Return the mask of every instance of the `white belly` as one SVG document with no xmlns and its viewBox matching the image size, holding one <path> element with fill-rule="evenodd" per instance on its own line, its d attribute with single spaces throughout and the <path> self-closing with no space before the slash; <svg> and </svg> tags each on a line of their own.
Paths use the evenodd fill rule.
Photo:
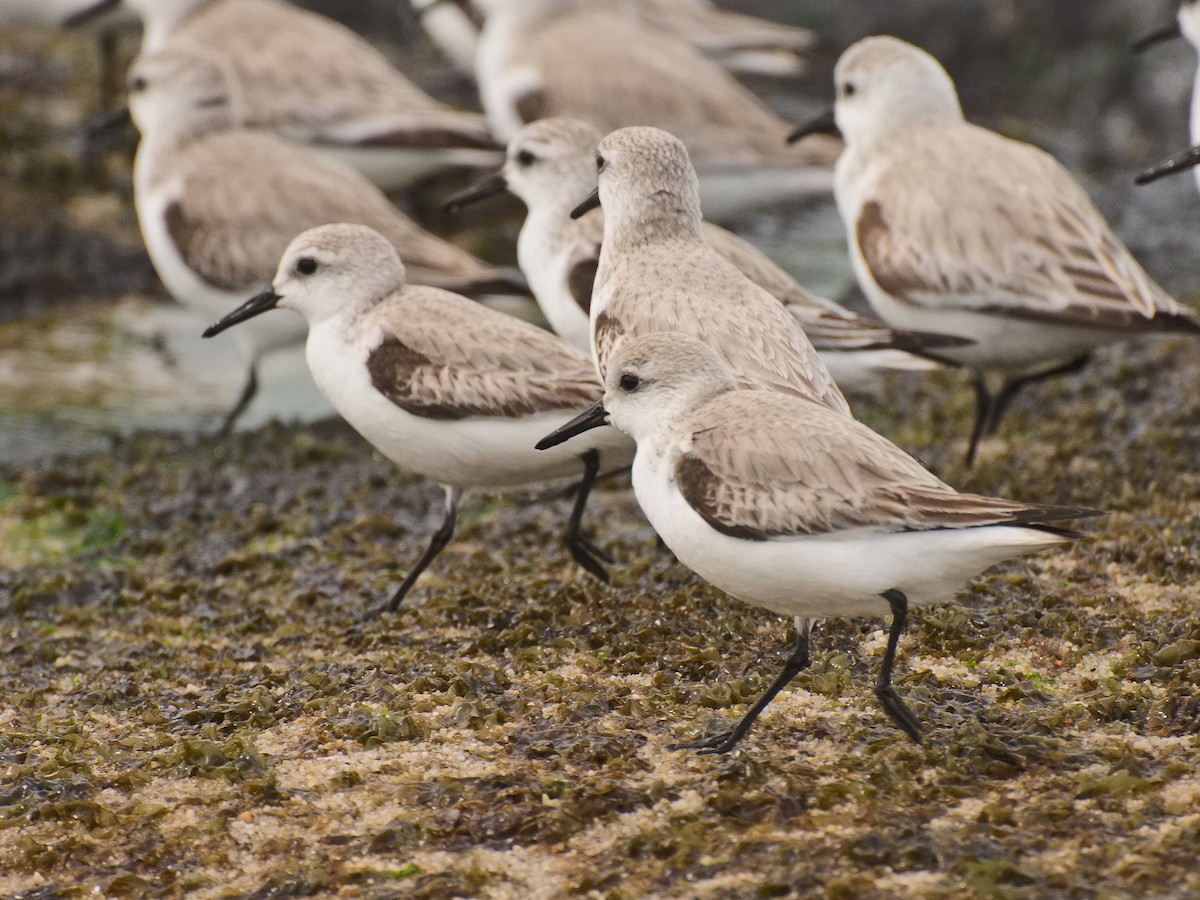
<svg viewBox="0 0 1200 900">
<path fill-rule="evenodd" d="M 848 617 L 887 614 L 888 604 L 881 594 L 894 588 L 903 592 L 914 606 L 950 601 L 968 579 L 1000 561 L 1061 543 L 1063 539 L 1032 529 L 998 526 L 944 531 L 881 533 L 859 530 L 838 535 L 765 541 L 742 540 L 716 532 L 688 505 L 664 471 L 656 471 L 656 460 L 639 452 L 633 467 L 633 485 L 636 497 L 652 526 L 681 562 L 718 587 L 741 600 L 785 615 L 812 618 Z"/>
</svg>

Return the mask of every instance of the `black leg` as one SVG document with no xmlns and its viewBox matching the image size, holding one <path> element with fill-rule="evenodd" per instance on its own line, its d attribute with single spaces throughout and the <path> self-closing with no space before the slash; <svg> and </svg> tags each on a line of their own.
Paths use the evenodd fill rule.
<svg viewBox="0 0 1200 900">
<path fill-rule="evenodd" d="M 100 58 L 100 106 L 103 111 L 115 108 L 121 90 L 122 76 L 119 66 L 119 47 L 117 30 L 109 28 L 101 32 L 98 39 L 98 50 Z"/>
<path fill-rule="evenodd" d="M 438 530 L 434 533 L 426 550 L 411 569 L 400 586 L 392 597 L 386 608 L 387 613 L 395 613 L 402 601 L 421 574 L 454 537 L 457 514 L 462 492 L 460 488 L 449 486 L 443 486 L 445 491 L 445 516 Z"/>
<path fill-rule="evenodd" d="M 787 686 L 796 675 L 810 664 L 809 635 L 812 620 L 796 618 L 796 640 L 792 651 L 778 676 L 731 730 L 696 741 L 679 745 L 674 749 L 696 749 L 706 753 L 726 753 L 733 749 L 749 730 L 759 715 L 782 689 Z"/>
<path fill-rule="evenodd" d="M 251 364 L 249 375 L 242 392 L 234 407 L 226 416 L 217 433 L 218 438 L 227 437 L 232 431 L 233 427 L 237 420 L 244 412 L 258 392 L 258 378 L 255 364 Z"/>
<path fill-rule="evenodd" d="M 918 720 L 895 692 L 891 684 L 892 672 L 899 638 L 905 627 L 908 605 L 908 598 L 901 592 L 892 588 L 882 595 L 889 603 L 892 613 L 892 620 L 887 647 L 876 684 L 876 695 L 890 718 L 899 727 L 916 743 L 921 744 L 921 730 Z"/>
<path fill-rule="evenodd" d="M 1061 375 L 1073 374 L 1085 367 L 1090 360 L 1090 354 L 1084 354 L 1065 363 L 1040 372 L 1008 379 L 995 398 L 986 428 L 986 434 L 993 434 L 998 428 L 1001 420 L 1015 396 L 1027 385 Z"/>
<path fill-rule="evenodd" d="M 603 563 L 613 561 L 606 551 L 599 547 L 582 531 L 581 522 L 582 516 L 599 471 L 600 459 L 598 451 L 589 449 L 581 458 L 585 468 L 583 477 L 579 484 L 574 504 L 563 539 L 573 558 L 581 567 L 600 580 L 607 583 L 610 579 Z"/>
<path fill-rule="evenodd" d="M 976 392 L 976 415 L 965 461 L 968 468 L 972 467 L 977 453 L 978 444 L 987 431 L 988 424 L 991 418 L 994 401 L 994 397 L 988 386 L 982 373 L 976 372 L 974 376 L 973 385 Z"/>
</svg>

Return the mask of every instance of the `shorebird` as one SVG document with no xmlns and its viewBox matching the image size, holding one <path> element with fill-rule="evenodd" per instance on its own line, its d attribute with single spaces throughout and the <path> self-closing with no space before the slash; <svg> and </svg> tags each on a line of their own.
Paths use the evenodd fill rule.
<svg viewBox="0 0 1200 900">
<path fill-rule="evenodd" d="M 490 0 L 476 62 L 476 75 L 485 111 L 496 135 L 507 142 L 530 121 L 555 116 L 578 117 L 604 134 L 626 126 L 651 125 L 669 131 L 684 142 L 701 177 L 706 212 L 716 218 L 750 208 L 828 192 L 832 186 L 831 169 L 841 143 L 825 138 L 799 149 L 784 146 L 789 125 L 724 70 L 686 42 L 633 18 L 615 15 L 587 0 Z"/>
<path fill-rule="evenodd" d="M 1193 48 L 1200 51 L 1200 3 L 1195 0 L 1183 0 L 1175 19 L 1145 35 L 1135 43 L 1134 48 L 1139 52 L 1164 41 L 1184 37 Z M 1146 184 L 1170 174 L 1193 168 L 1200 162 L 1200 147 L 1193 147 L 1138 175 L 1137 184 Z M 1193 142 L 1200 145 L 1200 69 L 1198 67 L 1193 88 L 1190 116 L 1190 134 Z M 1200 184 L 1200 170 L 1196 170 L 1196 178 Z"/>
<path fill-rule="evenodd" d="M 1077 535 L 1053 523 L 1098 514 L 1090 510 L 1035 505 L 954 491 L 896 446 L 858 422 L 809 399 L 776 392 L 740 389 L 737 375 L 713 348 L 687 335 L 663 332 L 626 341 L 610 361 L 603 400 L 538 444 L 553 448 L 609 421 L 638 444 L 632 470 L 634 494 L 652 526 L 681 562 L 733 597 L 795 619 L 797 639 L 781 673 L 731 730 L 684 746 L 715 752 L 731 751 L 767 705 L 809 661 L 809 626 L 813 619 L 891 614 L 891 627 L 875 690 L 889 718 L 915 742 L 922 740 L 919 722 L 890 685 L 897 647 L 910 608 L 952 601 L 968 578 L 1005 559 L 1057 546 Z"/>
<path fill-rule="evenodd" d="M 142 135 L 134 165 L 135 202 L 145 243 L 161 280 L 176 299 L 212 320 L 270 278 L 284 249 L 299 231 L 336 221 L 368 224 L 385 234 L 408 260 L 413 280 L 473 294 L 521 290 L 509 275 L 425 231 L 397 210 L 370 181 L 353 169 L 265 131 L 240 127 L 240 96 L 227 79 L 223 66 L 205 53 L 178 49 L 141 56 L 129 75 L 131 112 Z M 257 388 L 256 361 L 269 350 L 304 339 L 303 324 L 285 317 L 239 330 L 250 374 L 240 399 L 221 427 L 226 432 L 253 397 Z"/>
<path fill-rule="evenodd" d="M 807 67 L 806 55 L 816 43 L 816 36 L 808 29 L 723 10 L 707 0 L 594 0 L 593 7 L 609 14 L 631 16 L 684 40 L 731 71 L 741 74 L 792 77 L 803 74 Z M 471 73 L 488 3 L 469 0 L 410 0 L 427 32 L 459 71 Z"/>
<path fill-rule="evenodd" d="M 978 410 L 966 457 L 971 463 L 982 437 L 995 431 L 1011 399 L 1027 384 L 1083 368 L 1095 347 L 1147 333 L 1200 333 L 1200 318 L 1167 295 L 1138 264 L 1070 173 L 1048 153 L 965 122 L 952 80 L 936 60 L 922 50 L 892 37 L 872 37 L 856 43 L 843 54 L 835 69 L 836 103 L 834 111 L 793 131 L 794 140 L 818 130 L 835 130 L 845 137 L 846 149 L 837 164 L 835 194 L 846 229 L 857 279 L 875 311 L 894 327 L 943 331 L 973 339 L 975 344 L 938 351 L 974 370 Z M 998 391 L 987 383 L 989 372 L 1004 375 Z"/>
<path fill-rule="evenodd" d="M 140 16 L 144 24 L 143 55 L 179 46 L 205 51 L 224 70 L 239 97 L 244 125 L 265 128 L 353 165 L 384 188 L 403 187 L 439 168 L 450 166 L 492 166 L 502 157 L 482 115 L 453 109 L 428 96 L 391 65 L 370 43 L 335 21 L 280 0 L 102 0 L 91 9 L 98 12 L 123 4 Z"/>
<path fill-rule="evenodd" d="M 588 124 L 568 118 L 549 118 L 526 125 L 509 144 L 503 171 L 447 199 L 447 206 L 457 208 L 509 190 L 526 204 L 528 212 L 518 240 L 518 261 L 538 303 L 553 330 L 576 348 L 590 353 L 589 313 L 605 224 L 600 210 L 571 220 L 570 211 L 597 185 L 596 152 L 602 136 Z M 838 386 L 844 391 L 876 390 L 884 373 L 900 371 L 926 371 L 940 367 L 930 356 L 940 347 L 965 343 L 958 337 L 891 330 L 883 323 L 861 317 L 830 301 L 812 294 L 756 247 L 731 232 L 707 221 L 700 224 L 703 240 L 751 280 L 775 296 L 799 322 Z"/>
<path fill-rule="evenodd" d="M 641 334 L 659 331 L 682 331 L 702 339 L 724 356 L 748 387 L 763 387 L 809 397 L 848 417 L 850 408 L 797 321 L 774 296 L 748 279 L 705 240 L 702 230 L 698 180 L 682 142 L 657 128 L 633 127 L 615 131 L 600 142 L 597 156 L 598 186 L 570 215 L 576 219 L 600 204 L 604 212 L 604 233 L 590 306 L 591 351 L 602 381 L 612 355 L 623 342 Z"/>
<path fill-rule="evenodd" d="M 597 399 L 602 392 L 588 359 L 542 329 L 449 292 L 408 283 L 403 263 L 388 238 L 363 225 L 333 224 L 305 231 L 287 246 L 270 289 L 250 299 L 206 330 L 205 338 L 278 307 L 299 312 L 307 324 L 306 359 L 317 386 L 343 418 L 395 465 L 440 483 L 446 493 L 445 517 L 430 543 L 386 606 L 393 612 L 420 575 L 452 538 L 462 492 L 470 487 L 510 488 L 570 477 L 582 477 L 564 540 L 577 564 L 604 581 L 607 555 L 582 532 L 580 521 L 597 473 L 626 466 L 633 452 L 629 440 L 611 428 L 595 433 L 595 439 L 547 455 L 534 450 L 536 439 Z"/>
</svg>

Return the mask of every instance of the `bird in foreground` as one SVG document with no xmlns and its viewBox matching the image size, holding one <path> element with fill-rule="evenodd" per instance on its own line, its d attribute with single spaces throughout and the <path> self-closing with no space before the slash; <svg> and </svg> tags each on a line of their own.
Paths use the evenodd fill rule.
<svg viewBox="0 0 1200 900">
<path fill-rule="evenodd" d="M 463 490 L 474 487 L 507 489 L 571 477 L 582 478 L 563 539 L 576 563 L 605 582 L 607 554 L 582 531 L 581 517 L 597 474 L 627 466 L 632 455 L 631 442 L 612 428 L 595 433 L 595 438 L 547 455 L 534 449 L 536 439 L 596 400 L 602 391 L 587 358 L 544 330 L 450 292 L 406 283 L 405 268 L 390 240 L 364 225 L 334 224 L 307 230 L 288 245 L 270 289 L 253 297 L 206 330 L 205 338 L 278 307 L 298 311 L 307 323 L 306 359 L 316 384 L 340 415 L 380 452 L 399 467 L 439 482 L 445 493 L 445 516 L 440 526 L 385 608 L 394 612 L 422 572 L 452 539 Z"/>
<path fill-rule="evenodd" d="M 178 48 L 141 56 L 129 73 L 130 110 L 142 135 L 134 163 L 135 202 L 145 243 L 160 278 L 175 298 L 212 321 L 270 278 L 286 246 L 298 232 L 330 222 L 366 223 L 387 236 L 408 261 L 413 280 L 475 295 L 524 290 L 521 281 L 420 228 L 392 205 L 385 195 L 359 172 L 265 131 L 240 126 L 238 93 L 225 76 L 225 70 L 207 54 Z M 264 353 L 303 340 L 302 322 L 279 316 L 278 321 L 255 323 L 239 332 L 249 376 L 238 402 L 225 419 L 221 431 L 228 432 L 257 391 L 256 363 Z"/>
<path fill-rule="evenodd" d="M 645 23 L 687 41 L 707 56 L 735 73 L 764 76 L 791 77 L 802 75 L 807 69 L 806 55 L 816 43 L 816 36 L 808 29 L 723 10 L 707 0 L 593 0 L 593 7 L 612 15 L 636 17 Z M 488 3 L 484 0 L 411 0 L 428 34 L 460 71 L 471 73 Z"/>
<path fill-rule="evenodd" d="M 1147 333 L 1200 333 L 1200 318 L 1166 294 L 1139 265 L 1068 171 L 1046 152 L 965 122 L 951 77 L 930 54 L 892 37 L 870 37 L 849 47 L 835 68 L 836 105 L 833 113 L 795 129 L 793 140 L 818 130 L 837 130 L 847 143 L 835 171 L 835 196 L 847 232 L 856 278 L 875 311 L 894 327 L 948 332 L 970 338 L 976 343 L 940 352 L 974 371 L 978 410 L 966 457 L 970 465 L 982 437 L 995 431 L 1010 401 L 1024 385 L 1082 368 L 1096 347 Z M 987 382 L 993 372 L 1004 375 L 998 390 Z"/>
<path fill-rule="evenodd" d="M 623 342 L 642 334 L 659 331 L 686 332 L 706 342 L 726 358 L 746 386 L 780 390 L 813 399 L 848 417 L 850 408 L 795 317 L 772 295 L 753 282 L 709 245 L 703 234 L 698 179 L 683 143 L 656 127 L 631 127 L 611 133 L 600 143 L 597 156 L 598 186 L 570 215 L 577 219 L 600 204 L 604 212 L 604 231 L 590 307 L 591 349 L 598 373 L 604 381 L 611 356 Z"/>
<path fill-rule="evenodd" d="M 1057 546 L 1078 535 L 1053 523 L 1098 514 L 1091 510 L 1033 505 L 955 491 L 899 448 L 856 421 L 805 398 L 768 391 L 739 389 L 737 376 L 712 348 L 687 335 L 663 332 L 627 341 L 610 361 L 603 401 L 539 443 L 546 448 L 567 445 L 607 420 L 636 441 L 637 449 L 632 470 L 635 497 L 654 529 L 680 561 L 731 596 L 795 619 L 796 643 L 780 674 L 732 729 L 684 746 L 716 753 L 731 751 L 776 694 L 809 662 L 809 632 L 812 619 L 891 614 L 891 626 L 874 692 L 890 719 L 914 741 L 921 742 L 920 723 L 891 686 L 898 642 L 911 607 L 951 602 L 969 578 L 1003 560 Z"/>
<path fill-rule="evenodd" d="M 653 125 L 676 135 L 687 147 L 701 176 L 706 211 L 718 220 L 734 212 L 808 196 L 827 194 L 832 184 L 831 170 L 841 143 L 825 138 L 796 149 L 783 144 L 789 125 L 721 67 L 686 42 L 631 17 L 615 15 L 587 0 L 490 0 L 476 63 L 476 76 L 484 109 L 497 137 L 508 142 L 530 121 L 555 116 L 567 116 L 583 120 L 604 134 L 626 126 Z"/>
<path fill-rule="evenodd" d="M 1200 3 L 1195 0 L 1182 0 L 1177 16 L 1171 21 L 1145 35 L 1135 43 L 1134 49 L 1140 52 L 1162 42 L 1182 37 L 1196 50 L 1200 52 Z M 1150 169 L 1138 176 L 1137 184 L 1146 184 L 1159 178 L 1195 167 L 1200 161 L 1200 146 L 1183 152 Z M 1190 134 L 1193 142 L 1200 145 L 1200 68 L 1197 68 L 1193 89 L 1190 116 Z M 1200 184 L 1200 170 L 1196 170 L 1196 178 Z"/>
<path fill-rule="evenodd" d="M 144 24 L 143 55 L 181 46 L 205 53 L 224 70 L 237 92 L 243 125 L 271 130 L 353 165 L 385 189 L 401 188 L 436 170 L 451 166 L 493 166 L 502 156 L 482 114 L 449 108 L 420 90 L 367 41 L 338 22 L 279 0 L 102 0 L 92 8 L 98 12 L 122 3 L 140 16 Z"/>
<path fill-rule="evenodd" d="M 568 118 L 549 118 L 526 125 L 509 144 L 504 170 L 446 200 L 447 207 L 456 208 L 508 190 L 523 201 L 529 210 L 518 240 L 518 262 L 538 303 L 554 331 L 578 349 L 590 352 L 589 313 L 605 223 L 599 210 L 572 220 L 569 212 L 598 184 L 595 157 L 602 136 L 588 124 Z M 845 391 L 877 390 L 883 374 L 900 371 L 928 371 L 941 367 L 932 357 L 937 348 L 965 344 L 963 339 L 952 336 L 894 330 L 880 322 L 864 318 L 826 299 L 813 295 L 757 248 L 735 234 L 712 223 L 701 222 L 701 234 L 708 244 L 752 281 L 775 296 L 798 321 L 839 388 Z"/>
</svg>

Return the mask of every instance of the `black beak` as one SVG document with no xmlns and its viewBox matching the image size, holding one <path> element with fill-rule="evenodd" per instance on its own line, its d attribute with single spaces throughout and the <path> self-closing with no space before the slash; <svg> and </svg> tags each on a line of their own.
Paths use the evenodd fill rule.
<svg viewBox="0 0 1200 900">
<path fill-rule="evenodd" d="M 1200 146 L 1197 146 L 1174 156 L 1167 160 L 1139 174 L 1134 180 L 1137 185 L 1146 185 L 1163 177 L 1192 168 L 1200 164 Z"/>
<path fill-rule="evenodd" d="M 536 445 L 536 449 L 544 450 L 557 446 L 582 433 L 607 424 L 608 414 L 601 399 L 576 417 L 539 441 Z"/>
<path fill-rule="evenodd" d="M 100 0 L 92 5 L 78 11 L 65 18 L 62 23 L 62 28 L 73 29 L 83 26 L 99 18 L 106 13 L 115 9 L 121 4 L 121 0 Z"/>
<path fill-rule="evenodd" d="M 100 115 L 88 125 L 84 133 L 85 141 L 90 145 L 106 139 L 125 129 L 133 127 L 133 123 L 128 105 Z"/>
<path fill-rule="evenodd" d="M 571 211 L 570 216 L 571 220 L 576 220 L 592 210 L 601 207 L 601 205 L 598 187 L 590 193 L 586 199 Z"/>
<path fill-rule="evenodd" d="M 443 203 L 443 208 L 452 212 L 456 212 L 464 207 L 494 196 L 507 192 L 507 182 L 503 172 L 498 172 L 484 180 L 449 196 Z"/>
<path fill-rule="evenodd" d="M 1153 46 L 1182 36 L 1182 30 L 1177 20 L 1162 26 L 1144 35 L 1135 41 L 1132 47 L 1133 51 L 1139 53 Z"/>
<path fill-rule="evenodd" d="M 210 338 L 232 326 L 275 308 L 281 296 L 269 289 L 252 298 L 217 322 L 207 328 L 203 334 L 203 338 Z"/>
<path fill-rule="evenodd" d="M 825 134 L 841 139 L 842 135 L 836 123 L 834 108 L 830 108 L 812 119 L 795 127 L 787 136 L 787 143 L 794 143 L 809 135 L 816 134 Z"/>
</svg>

